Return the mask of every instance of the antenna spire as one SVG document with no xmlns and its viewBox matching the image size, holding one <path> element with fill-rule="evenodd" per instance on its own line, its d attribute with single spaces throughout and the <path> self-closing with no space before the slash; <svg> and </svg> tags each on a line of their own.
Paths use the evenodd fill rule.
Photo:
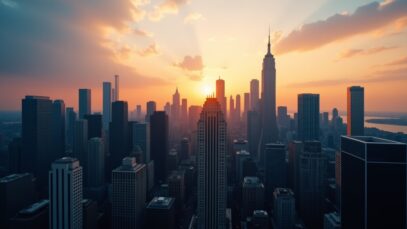
<svg viewBox="0 0 407 229">
<path fill-rule="evenodd" d="M 269 24 L 269 28 L 268 39 L 268 53 L 270 53 L 270 26 Z"/>
</svg>

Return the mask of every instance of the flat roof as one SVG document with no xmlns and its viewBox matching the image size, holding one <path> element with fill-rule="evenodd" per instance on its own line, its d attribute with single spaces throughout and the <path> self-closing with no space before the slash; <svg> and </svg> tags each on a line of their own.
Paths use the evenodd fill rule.
<svg viewBox="0 0 407 229">
<path fill-rule="evenodd" d="M 33 204 L 28 207 L 23 209 L 20 212 L 19 210 L 19 214 L 24 215 L 31 215 L 38 212 L 43 209 L 47 206 L 49 205 L 49 200 L 45 199 L 43 199 Z"/>
<path fill-rule="evenodd" d="M 163 197 L 159 196 L 161 197 L 154 197 L 147 206 L 147 208 L 154 209 L 170 209 L 174 202 L 174 198 L 168 197 Z"/>
<path fill-rule="evenodd" d="M 6 183 L 11 182 L 23 177 L 30 175 L 29 173 L 21 173 L 17 174 L 13 174 L 3 177 L 0 179 L 0 183 Z"/>
<path fill-rule="evenodd" d="M 403 143 L 386 139 L 378 138 L 379 137 L 367 136 L 347 136 L 343 135 L 342 138 L 345 138 L 358 141 L 365 144 L 398 144 L 405 145 L 405 143 Z"/>
</svg>

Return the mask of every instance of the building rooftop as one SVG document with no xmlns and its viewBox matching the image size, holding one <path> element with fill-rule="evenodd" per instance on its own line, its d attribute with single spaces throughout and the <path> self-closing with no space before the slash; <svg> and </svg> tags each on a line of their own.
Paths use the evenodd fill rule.
<svg viewBox="0 0 407 229">
<path fill-rule="evenodd" d="M 336 225 L 340 225 L 341 220 L 340 215 L 336 212 L 330 212 L 332 213 L 328 213 L 323 216 L 330 221 L 332 223 Z"/>
<path fill-rule="evenodd" d="M 31 95 L 27 95 L 26 94 L 25 99 L 37 99 L 44 100 L 48 100 L 51 98 L 47 96 L 39 96 Z"/>
<path fill-rule="evenodd" d="M 244 176 L 243 183 L 243 187 L 264 187 L 264 185 L 263 185 L 258 177 L 250 176 L 246 176 L 245 178 Z"/>
<path fill-rule="evenodd" d="M 266 211 L 262 210 L 254 210 L 253 213 L 253 217 L 268 217 L 268 213 Z"/>
<path fill-rule="evenodd" d="M 43 199 L 33 204 L 28 207 L 23 209 L 20 212 L 19 210 L 19 215 L 26 215 L 26 216 L 35 214 L 41 211 L 49 205 L 49 200 L 45 199 Z"/>
<path fill-rule="evenodd" d="M 291 189 L 283 188 L 276 188 L 274 191 L 274 196 L 279 197 L 283 197 L 294 196 L 294 194 Z"/>
<path fill-rule="evenodd" d="M 174 198 L 168 197 L 154 197 L 147 206 L 147 208 L 152 209 L 170 209 L 172 206 L 174 202 Z"/>
<path fill-rule="evenodd" d="M 31 175 L 28 173 L 20 173 L 18 174 L 13 174 L 0 178 L 0 183 L 6 183 L 14 181 L 26 176 Z"/>
<path fill-rule="evenodd" d="M 399 144 L 404 145 L 404 143 L 402 143 L 390 140 L 380 138 L 369 136 L 340 136 L 343 138 L 352 139 L 360 142 L 366 144 Z"/>
<path fill-rule="evenodd" d="M 248 151 L 244 150 L 240 150 L 236 152 L 236 155 L 246 156 L 250 156 L 250 153 Z"/>
</svg>

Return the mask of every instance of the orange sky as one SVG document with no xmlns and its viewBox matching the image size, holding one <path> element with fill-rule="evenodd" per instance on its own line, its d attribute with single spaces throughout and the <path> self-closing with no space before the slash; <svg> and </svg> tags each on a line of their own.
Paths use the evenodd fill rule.
<svg viewBox="0 0 407 229">
<path fill-rule="evenodd" d="M 358 1 L 345 0 L 341 1 L 317 0 L 303 1 L 224 1 L 170 0 L 154 1 L 138 0 L 112 1 L 104 0 L 88 3 L 77 1 L 46 3 L 17 2 L 10 0 L 0 2 L 0 68 L 0 110 L 18 110 L 25 94 L 48 95 L 54 99 L 63 98 L 68 106 L 77 107 L 77 88 L 92 88 L 92 111 L 101 111 L 102 81 L 113 80 L 114 73 L 121 76 L 121 98 L 129 102 L 130 109 L 134 109 L 137 104 L 142 104 L 144 111 L 146 100 L 156 100 L 160 110 L 178 86 L 182 98 L 187 97 L 190 105 L 201 105 L 209 88 L 214 88 L 215 81 L 220 75 L 226 82 L 226 94 L 235 96 L 249 91 L 249 81 L 254 78 L 260 79 L 262 59 L 266 51 L 267 33 L 269 24 L 272 32 L 272 48 L 276 59 L 277 77 L 277 105 L 286 105 L 292 111 L 296 110 L 297 94 L 308 92 L 321 93 L 321 111 L 331 110 L 334 106 L 344 111 L 346 103 L 346 88 L 351 85 L 365 86 L 366 111 L 390 111 L 407 112 L 407 89 L 407 1 L 399 0 L 377 2 L 364 0 Z"/>
</svg>

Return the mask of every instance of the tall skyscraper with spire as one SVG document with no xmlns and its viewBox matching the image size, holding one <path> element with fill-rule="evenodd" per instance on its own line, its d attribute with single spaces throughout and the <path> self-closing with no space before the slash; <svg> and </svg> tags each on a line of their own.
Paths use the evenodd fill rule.
<svg viewBox="0 0 407 229">
<path fill-rule="evenodd" d="M 278 131 L 276 119 L 276 76 L 275 61 L 274 57 L 271 53 L 270 48 L 270 35 L 269 33 L 268 42 L 268 49 L 266 54 L 263 60 L 262 77 L 261 99 L 262 109 L 262 131 L 261 146 L 262 152 L 265 144 L 270 143 L 276 142 L 278 139 Z"/>
<path fill-rule="evenodd" d="M 216 228 L 221 229 L 226 227 L 226 185 L 226 123 L 223 112 L 221 112 L 221 106 L 216 98 L 207 98 L 202 110 L 198 124 L 198 153 L 197 157 L 198 171 L 198 204 L 197 208 L 198 216 L 198 229 L 203 229 Z"/>
</svg>

